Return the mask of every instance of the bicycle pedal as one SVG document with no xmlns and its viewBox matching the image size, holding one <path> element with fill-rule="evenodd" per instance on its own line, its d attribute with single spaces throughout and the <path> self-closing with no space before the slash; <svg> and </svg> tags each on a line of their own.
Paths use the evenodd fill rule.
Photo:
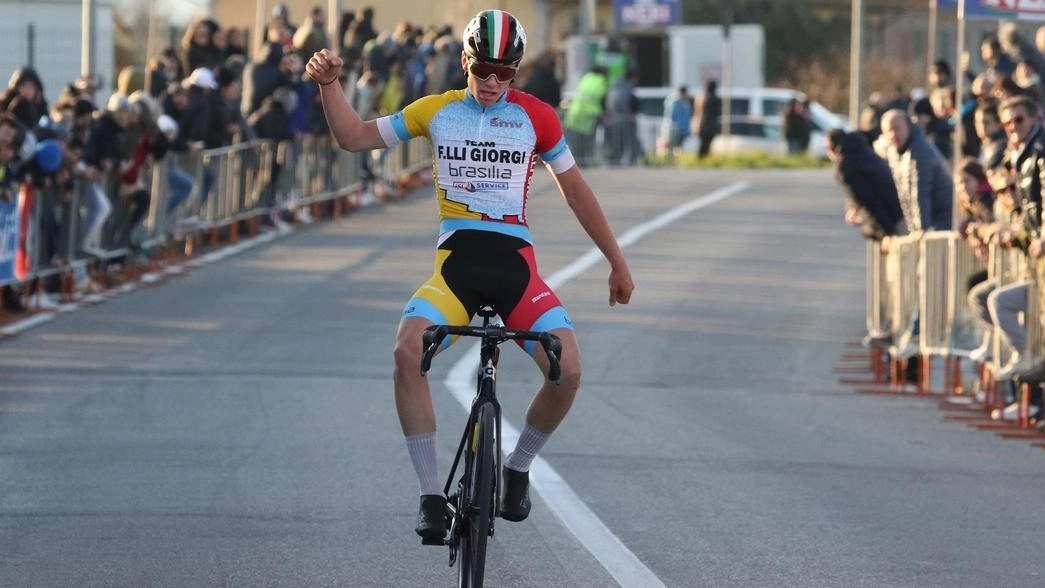
<svg viewBox="0 0 1045 588">
<path fill-rule="evenodd" d="M 441 546 L 445 546 L 447 543 L 445 538 L 435 537 L 422 537 L 422 545 Z"/>
</svg>

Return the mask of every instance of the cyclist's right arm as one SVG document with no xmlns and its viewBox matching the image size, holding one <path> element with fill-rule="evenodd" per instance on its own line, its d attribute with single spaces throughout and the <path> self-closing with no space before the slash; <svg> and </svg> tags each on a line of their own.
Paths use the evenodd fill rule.
<svg viewBox="0 0 1045 588">
<path fill-rule="evenodd" d="M 306 71 L 319 85 L 324 112 L 333 135 L 339 147 L 354 152 L 387 147 L 374 120 L 364 121 L 348 102 L 341 85 L 336 81 L 344 61 L 326 48 L 312 56 L 306 67 Z M 334 83 L 325 84 L 319 83 L 333 79 Z"/>
</svg>

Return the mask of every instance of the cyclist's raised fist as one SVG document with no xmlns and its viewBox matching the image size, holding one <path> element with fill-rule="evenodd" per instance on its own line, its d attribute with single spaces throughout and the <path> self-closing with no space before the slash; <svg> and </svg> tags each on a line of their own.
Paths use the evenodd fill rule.
<svg viewBox="0 0 1045 588">
<path fill-rule="evenodd" d="M 339 56 L 327 49 L 315 52 L 306 65 L 306 71 L 313 80 L 322 85 L 327 85 L 337 80 L 344 62 Z"/>
</svg>

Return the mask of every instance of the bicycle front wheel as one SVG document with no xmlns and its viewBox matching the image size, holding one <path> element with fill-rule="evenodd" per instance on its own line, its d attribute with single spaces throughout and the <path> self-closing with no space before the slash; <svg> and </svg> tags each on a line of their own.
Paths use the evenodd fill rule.
<svg viewBox="0 0 1045 588">
<path fill-rule="evenodd" d="M 466 490 L 466 498 L 464 502 L 468 507 L 465 513 L 466 524 L 461 543 L 461 562 L 459 568 L 459 586 L 463 588 L 479 588 L 483 587 L 487 546 L 487 542 L 495 510 L 494 481 L 494 469 L 496 448 L 494 439 L 495 423 L 494 406 L 487 404 L 480 407 L 472 438 L 472 450 L 469 455 L 472 460 L 470 485 Z"/>
</svg>

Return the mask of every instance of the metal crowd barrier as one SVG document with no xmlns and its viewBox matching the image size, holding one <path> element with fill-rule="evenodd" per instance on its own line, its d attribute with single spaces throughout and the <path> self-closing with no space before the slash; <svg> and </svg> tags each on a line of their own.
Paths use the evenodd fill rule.
<svg viewBox="0 0 1045 588">
<path fill-rule="evenodd" d="M 903 363 L 916 355 L 920 356 L 921 369 L 918 387 L 920 392 L 932 392 L 932 357 L 946 358 L 943 387 L 946 392 L 960 386 L 960 367 L 957 360 L 968 353 L 969 342 L 973 340 L 977 331 L 975 319 L 966 301 L 966 288 L 969 277 L 984 266 L 967 243 L 952 231 L 935 231 L 916 236 L 890 238 L 888 254 L 882 254 L 878 242 L 869 242 L 867 246 L 867 273 L 866 326 L 868 334 L 874 338 L 891 337 L 892 343 L 888 349 L 892 365 L 891 384 L 897 388 L 904 379 L 899 373 Z M 876 377 L 882 372 L 872 357 Z"/>
<path fill-rule="evenodd" d="M 944 394 L 961 390 L 960 358 L 967 357 L 972 342 L 979 338 L 979 328 L 967 301 L 968 279 L 975 273 L 986 270 L 988 280 L 1000 287 L 1021 283 L 1027 284 L 1027 307 L 1020 320 L 1027 336 L 1027 350 L 1040 364 L 1045 357 L 1045 292 L 1040 283 L 1045 273 L 1045 260 L 1037 260 L 1032 264 L 1027 255 L 1018 249 L 991 244 L 985 260 L 979 258 L 968 244 L 953 231 L 927 232 L 919 237 L 890 238 L 888 253 L 883 255 L 877 243 L 869 243 L 867 249 L 867 279 L 866 324 L 868 332 L 872 336 L 891 335 L 893 343 L 889 348 L 892 369 L 890 383 L 893 390 L 898 389 L 903 381 L 900 371 L 908 358 L 919 354 L 922 368 L 918 393 L 931 393 L 931 358 L 944 357 L 948 362 L 944 372 Z M 1008 362 L 1013 351 L 995 327 L 992 331 L 993 355 L 979 375 L 986 394 L 982 405 L 988 412 L 1005 406 L 1005 401 L 998 389 L 997 371 Z M 1031 391 L 1043 383 L 1045 371 L 1020 376 L 1019 412 L 1017 422 L 978 426 L 982 428 L 1029 427 L 1032 421 L 1030 413 Z"/>
<path fill-rule="evenodd" d="M 922 356 L 948 356 L 952 349 L 951 328 L 953 324 L 957 290 L 955 282 L 956 278 L 952 256 L 955 248 L 956 234 L 950 231 L 927 232 L 922 238 L 920 244 L 920 258 L 918 264 L 919 288 L 920 327 L 919 350 Z"/>
<path fill-rule="evenodd" d="M 866 240 L 866 328 L 869 335 L 873 338 L 883 337 L 890 332 L 889 305 L 889 289 L 887 280 L 885 256 L 882 252 L 880 242 L 872 240 Z"/>
<path fill-rule="evenodd" d="M 955 290 L 954 302 L 956 306 L 953 316 L 952 335 L 953 346 L 952 353 L 965 355 L 977 346 L 982 338 L 977 320 L 967 302 L 967 292 L 968 280 L 973 274 L 986 270 L 986 263 L 965 240 L 960 239 L 955 232 L 954 252 L 952 259 L 955 269 L 953 275 L 952 286 Z"/>
<path fill-rule="evenodd" d="M 369 189 L 376 184 L 394 193 L 402 188 L 402 177 L 431 168 L 430 145 L 424 141 L 411 141 L 386 150 L 380 157 L 373 157 L 369 173 L 364 172 L 363 158 L 371 155 L 341 151 L 329 136 L 312 136 L 297 142 L 254 141 L 220 148 L 168 154 L 163 160 L 142 171 L 142 184 L 149 192 L 149 208 L 139 227 L 134 228 L 134 239 L 130 239 L 126 201 L 121 195 L 118 175 L 105 173 L 99 182 L 113 207 L 103 231 L 102 251 L 89 255 L 81 248 L 94 189 L 89 181 L 77 180 L 69 190 L 54 185 L 35 190 L 36 205 L 30 207 L 29 237 L 26 248 L 30 263 L 26 271 L 13 276 L 0 275 L 0 286 L 17 283 L 36 283 L 39 279 L 71 272 L 97 263 L 153 250 L 192 233 L 224 227 L 234 227 L 241 221 L 299 209 L 329 200 L 334 201 Z M 61 221 L 56 256 L 65 261 L 56 267 L 42 256 L 40 229 L 49 208 L 39 202 L 59 203 Z M 175 208 L 168 210 L 174 196 L 170 176 L 172 169 L 181 170 L 193 185 L 190 194 Z"/>
<path fill-rule="evenodd" d="M 918 316 L 919 284 L 919 262 L 920 244 L 917 236 L 891 237 L 887 257 L 887 275 L 890 291 L 890 329 L 895 340 L 890 349 L 890 355 L 895 359 L 907 359 L 917 353 L 919 342 L 916 329 Z"/>
</svg>

